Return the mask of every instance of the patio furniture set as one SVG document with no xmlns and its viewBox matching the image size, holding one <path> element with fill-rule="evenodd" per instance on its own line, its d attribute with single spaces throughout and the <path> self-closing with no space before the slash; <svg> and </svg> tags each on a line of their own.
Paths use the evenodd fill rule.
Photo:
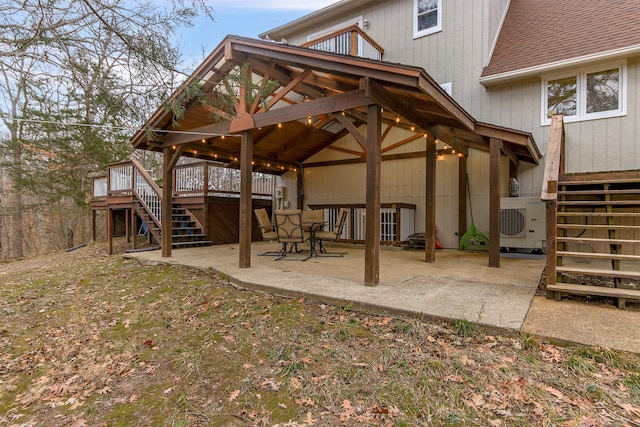
<svg viewBox="0 0 640 427">
<path fill-rule="evenodd" d="M 327 252 L 323 242 L 339 240 L 348 215 L 348 209 L 344 208 L 340 209 L 333 228 L 329 230 L 324 230 L 328 223 L 325 219 L 323 210 L 301 210 L 297 209 L 279 210 L 274 211 L 274 220 L 273 224 L 266 210 L 262 208 L 254 211 L 264 241 L 277 240 L 281 245 L 280 251 L 269 251 L 259 255 L 269 255 L 276 256 L 275 260 L 291 259 L 305 261 L 313 257 L 329 257 L 344 256 L 345 252 Z M 287 257 L 287 253 L 301 253 L 303 249 L 298 249 L 298 244 L 309 242 L 310 248 L 309 254 L 305 258 Z"/>
</svg>

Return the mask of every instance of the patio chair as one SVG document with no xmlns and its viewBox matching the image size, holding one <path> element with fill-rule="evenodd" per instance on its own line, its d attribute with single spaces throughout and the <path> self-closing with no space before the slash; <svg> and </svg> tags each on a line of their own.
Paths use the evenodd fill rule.
<svg viewBox="0 0 640 427">
<path fill-rule="evenodd" d="M 272 241 L 277 240 L 277 234 L 271 222 L 266 209 L 264 207 L 259 209 L 255 209 L 254 212 L 258 225 L 262 235 L 263 241 Z M 281 253 L 278 251 L 268 251 L 257 255 L 260 256 L 277 256 Z"/>
<path fill-rule="evenodd" d="M 317 242 L 319 246 L 320 254 L 319 256 L 344 256 L 347 252 L 327 252 L 323 245 L 323 241 L 334 241 L 339 239 L 342 233 L 343 229 L 345 225 L 348 214 L 348 209 L 344 208 L 340 208 L 336 220 L 333 230 L 329 231 L 325 231 L 321 230 L 315 232 L 315 242 Z"/>
<path fill-rule="evenodd" d="M 283 245 L 276 260 L 281 260 L 287 256 L 287 245 L 291 245 L 290 252 L 295 246 L 296 253 L 300 252 L 297 248 L 297 243 L 304 243 L 309 240 L 311 234 L 302 227 L 302 218 L 300 210 L 281 210 L 275 212 L 276 226 L 276 230 L 278 241 Z M 305 261 L 311 257 L 311 253 L 309 256 L 300 260 Z"/>
</svg>

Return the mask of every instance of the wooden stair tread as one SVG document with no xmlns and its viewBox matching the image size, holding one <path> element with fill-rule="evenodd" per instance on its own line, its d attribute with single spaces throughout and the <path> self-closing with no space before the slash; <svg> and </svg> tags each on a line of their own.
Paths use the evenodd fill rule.
<svg viewBox="0 0 640 427">
<path fill-rule="evenodd" d="M 640 199 L 638 200 L 591 200 L 587 201 L 583 200 L 559 201 L 557 202 L 559 206 L 586 206 L 609 205 L 627 205 L 625 206 L 634 205 L 640 205 Z"/>
<path fill-rule="evenodd" d="M 559 223 L 556 228 L 567 229 L 581 229 L 604 230 L 640 230 L 640 226 L 632 225 L 621 225 L 617 224 L 615 225 L 593 224 L 567 224 Z"/>
<path fill-rule="evenodd" d="M 571 267 L 559 266 L 555 268 L 557 273 L 561 273 L 580 274 L 597 276 L 606 277 L 614 277 L 636 279 L 640 279 L 640 272 L 636 271 L 619 270 L 599 269 L 595 269 L 581 268 Z"/>
<path fill-rule="evenodd" d="M 571 179 L 567 177 L 563 177 L 558 180 L 558 185 L 593 185 L 616 184 L 631 184 L 640 182 L 638 178 L 608 178 L 598 179 L 596 178 L 580 180 L 582 179 Z"/>
<path fill-rule="evenodd" d="M 583 217 L 581 216 L 588 217 L 640 217 L 640 213 L 634 212 L 614 212 L 610 213 L 606 212 L 563 212 L 559 211 L 556 216 L 571 217 Z"/>
<path fill-rule="evenodd" d="M 620 254 L 596 253 L 585 252 L 565 251 L 558 251 L 557 253 L 558 257 L 570 257 L 587 258 L 602 259 L 623 260 L 640 261 L 640 255 Z"/>
<path fill-rule="evenodd" d="M 640 194 L 640 188 L 636 189 L 603 189 L 581 190 L 559 190 L 558 195 L 566 196 L 577 195 L 600 195 L 613 194 L 611 195 L 620 194 Z"/>
<path fill-rule="evenodd" d="M 172 247 L 176 248 L 177 247 L 198 246 L 209 246 L 213 245 L 213 241 L 202 240 L 200 241 L 176 242 L 172 242 Z"/>
<path fill-rule="evenodd" d="M 591 238 L 563 237 L 558 236 L 557 239 L 558 242 L 567 243 L 594 243 L 617 244 L 640 244 L 640 240 L 616 239 L 595 238 Z"/>
<path fill-rule="evenodd" d="M 640 291 L 636 290 L 628 289 L 614 288 L 599 286 L 581 285 L 561 283 L 546 286 L 547 291 L 562 292 L 566 292 L 574 294 L 606 296 L 613 297 L 619 297 L 631 299 L 640 299 Z"/>
</svg>

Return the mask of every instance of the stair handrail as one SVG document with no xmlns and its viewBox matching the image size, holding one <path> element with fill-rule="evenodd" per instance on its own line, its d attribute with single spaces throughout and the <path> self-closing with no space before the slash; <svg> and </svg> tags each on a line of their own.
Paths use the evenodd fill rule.
<svg viewBox="0 0 640 427">
<path fill-rule="evenodd" d="M 558 114 L 552 117 L 549 141 L 545 162 L 545 167 L 541 195 L 541 201 L 550 201 L 557 200 L 558 182 L 560 174 L 564 172 L 564 165 L 565 137 L 563 116 Z"/>
<path fill-rule="evenodd" d="M 551 125 L 549 141 L 545 162 L 545 167 L 541 195 L 541 200 L 546 202 L 546 275 L 547 285 L 552 285 L 556 284 L 557 264 L 557 211 L 558 181 L 562 173 L 564 173 L 564 143 L 565 137 L 563 115 L 553 115 Z"/>
<path fill-rule="evenodd" d="M 155 182 L 139 161 L 132 159 L 131 160 L 134 167 L 133 176 L 133 192 L 134 194 L 145 210 L 160 229 L 162 227 L 161 222 L 162 190 Z"/>
</svg>

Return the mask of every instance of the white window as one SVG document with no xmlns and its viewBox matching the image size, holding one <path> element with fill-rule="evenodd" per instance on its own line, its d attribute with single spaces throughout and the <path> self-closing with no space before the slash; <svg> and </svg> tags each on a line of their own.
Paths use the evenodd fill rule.
<svg viewBox="0 0 640 427">
<path fill-rule="evenodd" d="M 414 38 L 425 36 L 442 30 L 442 0 L 414 0 Z"/>
<path fill-rule="evenodd" d="M 552 114 L 563 114 L 565 122 L 579 121 L 618 116 L 626 114 L 626 63 L 616 63 L 561 75 L 549 76 L 543 79 L 542 96 L 542 125 L 549 125 Z"/>
</svg>

